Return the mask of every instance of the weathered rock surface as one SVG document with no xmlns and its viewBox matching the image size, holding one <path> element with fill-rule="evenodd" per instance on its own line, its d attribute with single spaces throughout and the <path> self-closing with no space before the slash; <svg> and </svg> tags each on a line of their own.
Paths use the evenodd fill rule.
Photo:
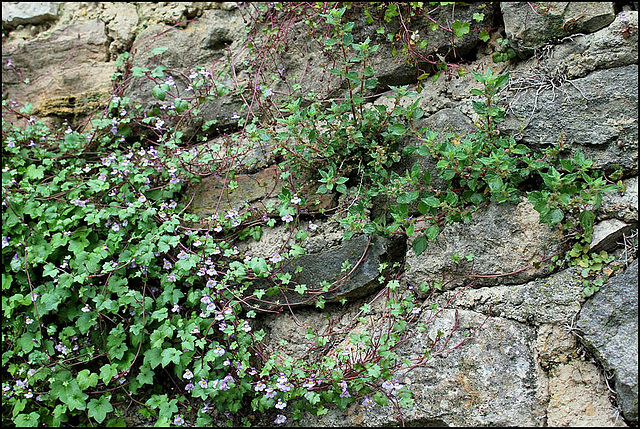
<svg viewBox="0 0 640 429">
<path fill-rule="evenodd" d="M 501 7 L 505 24 L 505 31 L 512 47 L 519 53 L 527 56 L 531 54 L 534 49 L 539 48 L 550 42 L 572 34 L 581 33 L 590 33 L 598 30 L 611 23 L 615 16 L 613 2 L 586 3 L 572 2 L 557 2 L 546 4 L 534 4 L 522 2 L 502 2 Z"/>
<path fill-rule="evenodd" d="M 618 403 L 624 416 L 628 421 L 637 423 L 638 417 L 638 263 L 635 259 L 624 273 L 615 276 L 585 303 L 578 319 L 577 326 L 582 332 L 584 341 L 594 352 L 604 367 L 615 372 L 615 389 L 618 396 Z"/>
<path fill-rule="evenodd" d="M 637 114 L 638 94 L 635 89 L 638 85 L 638 65 L 627 66 L 595 71 L 583 78 L 573 80 L 570 85 L 565 81 L 562 91 L 551 89 L 539 91 L 534 88 L 521 92 L 510 104 L 510 112 L 507 116 L 502 128 L 521 142 L 532 147 L 557 144 L 563 141 L 571 147 L 571 154 L 579 149 L 588 157 L 594 159 L 594 168 L 612 172 L 615 165 L 619 165 L 630 175 L 637 175 L 638 133 L 638 118 Z"/>
<path fill-rule="evenodd" d="M 2 18 L 3 26 L 14 27 L 18 25 L 33 24 L 39 24 L 57 19 L 60 2 L 2 2 Z"/>
<path fill-rule="evenodd" d="M 435 241 L 430 243 L 421 255 L 417 257 L 411 246 L 414 239 L 409 240 L 409 247 L 406 260 L 407 270 L 405 276 L 406 283 L 417 287 L 421 282 L 441 278 L 446 272 L 451 275 L 464 276 L 471 274 L 482 275 L 475 278 L 478 285 L 493 284 L 512 284 L 522 283 L 541 276 L 548 271 L 548 264 L 542 260 L 561 250 L 562 234 L 539 223 L 539 215 L 528 200 L 522 198 L 519 204 L 506 205 L 490 204 L 487 209 L 475 214 L 469 223 L 457 223 L 443 227 Z M 459 263 L 452 262 L 452 256 L 457 253 L 460 259 Z M 469 262 L 464 256 L 474 254 L 473 262 Z M 499 276 L 522 270 L 524 271 L 508 276 Z M 460 285 L 459 280 L 451 284 Z M 539 266 L 526 267 L 539 263 Z"/>
<path fill-rule="evenodd" d="M 30 101 L 34 107 L 34 114 L 39 117 L 54 116 L 72 119 L 76 116 L 83 116 L 108 98 L 111 90 L 111 76 L 114 71 L 112 65 L 107 62 L 107 37 L 104 24 L 99 19 L 67 26 L 48 35 L 26 43 L 10 42 L 3 44 L 3 59 L 11 59 L 14 67 L 9 71 L 3 71 L 3 95 L 7 98 L 23 103 Z"/>
</svg>

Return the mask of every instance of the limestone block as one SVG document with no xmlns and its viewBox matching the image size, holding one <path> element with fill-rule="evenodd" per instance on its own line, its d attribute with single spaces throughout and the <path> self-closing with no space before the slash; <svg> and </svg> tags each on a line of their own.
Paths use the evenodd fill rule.
<svg viewBox="0 0 640 429">
<path fill-rule="evenodd" d="M 58 10 L 61 2 L 2 2 L 2 20 L 3 26 L 10 28 L 20 25 L 33 24 L 41 24 L 45 22 L 55 20 L 58 16 Z"/>
</svg>

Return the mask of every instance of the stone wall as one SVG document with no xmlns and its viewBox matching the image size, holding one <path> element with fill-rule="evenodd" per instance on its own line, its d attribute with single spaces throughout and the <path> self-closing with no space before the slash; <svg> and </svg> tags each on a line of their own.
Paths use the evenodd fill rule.
<svg viewBox="0 0 640 429">
<path fill-rule="evenodd" d="M 371 243 L 361 235 L 343 243 L 336 216 L 315 219 L 318 228 L 310 234 L 304 264 L 307 284 L 319 273 L 336 276 L 346 255 L 366 255 L 364 262 L 334 298 L 349 297 L 347 312 L 354 312 L 375 290 L 376 267 L 382 262 L 400 262 L 406 266 L 400 287 L 409 288 L 447 272 L 464 271 L 469 267 L 452 262 L 452 255 L 474 253 L 474 272 L 488 275 L 464 292 L 454 283 L 437 298 L 447 306 L 432 329 L 448 330 L 457 318 L 459 326 L 482 327 L 466 345 L 431 360 L 401 378 L 414 394 L 416 406 L 403 412 L 405 425 L 506 426 L 638 426 L 638 332 L 637 261 L 627 238 L 638 231 L 638 86 L 637 3 L 545 3 L 547 10 L 534 10 L 528 2 L 504 2 L 484 20 L 509 42 L 517 58 L 494 64 L 495 38 L 485 44 L 471 38 L 460 43 L 470 70 L 510 71 L 512 79 L 502 96 L 509 106 L 501 131 L 534 148 L 565 139 L 571 153 L 578 149 L 594 160 L 597 168 L 609 173 L 621 165 L 626 189 L 622 194 L 607 194 L 597 214 L 595 241 L 628 267 L 589 299 L 582 295 L 582 280 L 576 267 L 549 274 L 548 265 L 535 263 L 562 247 L 563 234 L 538 222 L 538 214 L 526 199 L 510 206 L 493 205 L 474 215 L 472 222 L 448 225 L 423 254 L 415 255 L 410 242 L 395 242 L 379 237 Z M 3 2 L 3 42 L 2 83 L 3 99 L 34 103 L 34 115 L 60 126 L 64 121 L 81 128 L 89 112 L 110 96 L 116 55 L 135 49 L 137 66 L 154 65 L 153 47 L 168 46 L 162 58 L 164 66 L 183 69 L 213 62 L 230 52 L 242 56 L 247 24 L 235 3 L 109 3 L 103 2 L 35 3 Z M 263 147 L 244 154 L 237 166 L 239 189 L 225 195 L 219 207 L 220 185 L 212 176 L 191 189 L 193 213 L 209 215 L 241 201 L 263 201 L 280 185 L 272 172 L 271 150 Z M 422 122 L 436 131 L 471 132 L 477 119 L 468 90 L 479 85 L 468 75 L 428 82 L 419 94 L 420 105 L 427 114 Z M 324 323 L 321 315 L 342 311 L 330 306 L 323 310 L 304 307 L 292 315 L 286 311 L 262 320 L 273 344 L 286 340 L 285 353 L 298 357 L 308 344 L 303 327 Z M 393 408 L 353 404 L 343 411 L 332 409 L 322 417 L 305 416 L 300 423 L 305 426 L 380 426 L 394 424 Z M 293 41 L 283 64 L 288 73 L 307 72 L 304 91 L 316 90 L 319 79 L 330 79 L 318 53 L 301 38 Z M 396 58 L 384 44 L 373 59 L 376 75 L 385 85 L 417 84 L 417 71 Z M 219 127 L 234 127 L 243 100 L 229 96 L 202 108 L 205 120 L 216 119 Z M 239 243 L 240 251 L 267 257 L 288 238 L 286 226 L 266 230 L 260 241 Z M 401 347 L 402 356 L 414 357 L 434 333 L 426 330 Z M 151 87 L 131 84 L 126 95 L 144 104 L 152 104 Z M 476 5 L 460 6 L 460 13 L 473 14 Z M 357 31 L 375 36 L 375 31 L 363 24 Z M 513 276 L 498 276 L 533 266 Z"/>
</svg>

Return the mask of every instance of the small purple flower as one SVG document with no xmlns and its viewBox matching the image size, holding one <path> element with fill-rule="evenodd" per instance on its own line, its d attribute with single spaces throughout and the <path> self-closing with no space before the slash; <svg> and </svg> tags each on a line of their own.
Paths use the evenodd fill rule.
<svg viewBox="0 0 640 429">
<path fill-rule="evenodd" d="M 199 384 L 201 388 L 206 389 L 208 386 L 208 380 L 206 379 L 202 379 L 197 383 Z"/>
<path fill-rule="evenodd" d="M 254 387 L 255 391 L 261 391 L 265 390 L 266 386 L 266 385 L 264 382 L 260 381 L 258 381 Z"/>
<path fill-rule="evenodd" d="M 282 256 L 278 253 L 274 253 L 270 259 L 271 262 L 275 264 L 281 261 L 282 261 Z"/>
<path fill-rule="evenodd" d="M 267 88 L 264 92 L 264 96 L 267 97 L 271 97 L 273 94 L 273 90 L 271 88 Z"/>
<path fill-rule="evenodd" d="M 189 369 L 186 369 L 184 375 L 183 373 L 183 378 L 186 379 L 192 379 L 194 375 L 193 374 Z"/>
<path fill-rule="evenodd" d="M 177 426 L 182 426 L 185 422 L 182 416 L 181 415 L 177 415 L 174 419 L 173 423 Z"/>
<path fill-rule="evenodd" d="M 163 267 L 163 268 L 168 270 L 171 269 L 172 269 L 173 265 L 171 262 L 166 259 L 163 259 L 164 264 Z"/>
<path fill-rule="evenodd" d="M 296 195 L 293 195 L 295 196 L 291 199 L 291 203 L 296 205 L 300 204 L 302 200 Z"/>
<path fill-rule="evenodd" d="M 286 417 L 283 415 L 279 414 L 274 421 L 274 423 L 279 424 L 281 424 L 285 422 L 286 421 Z"/>
<path fill-rule="evenodd" d="M 185 390 L 189 391 L 193 390 L 194 386 L 192 382 L 191 381 L 185 386 Z"/>
<path fill-rule="evenodd" d="M 367 406 L 369 406 L 373 405 L 373 400 L 367 395 L 366 394 L 362 403 L 362 405 Z"/>
<path fill-rule="evenodd" d="M 189 256 L 183 249 L 177 256 L 178 259 L 187 259 Z"/>
<path fill-rule="evenodd" d="M 167 280 L 170 282 L 176 282 L 176 277 L 175 273 L 172 273 L 167 276 Z"/>
<path fill-rule="evenodd" d="M 293 221 L 293 216 L 292 218 L 291 214 L 287 213 L 282 218 L 283 221 L 287 223 L 289 223 Z"/>
<path fill-rule="evenodd" d="M 277 408 L 281 410 L 285 408 L 287 405 L 286 403 L 282 401 L 283 400 L 279 398 L 277 403 L 275 404 L 275 408 Z"/>
<path fill-rule="evenodd" d="M 267 387 L 265 391 L 265 398 L 269 399 L 275 397 L 277 393 L 272 387 Z"/>
</svg>

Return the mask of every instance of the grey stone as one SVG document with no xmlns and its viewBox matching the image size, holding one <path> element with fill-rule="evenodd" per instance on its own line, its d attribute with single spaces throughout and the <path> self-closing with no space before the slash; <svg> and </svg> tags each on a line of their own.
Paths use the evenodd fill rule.
<svg viewBox="0 0 640 429">
<path fill-rule="evenodd" d="M 580 35 L 567 39 L 564 43 L 554 46 L 547 61 L 550 69 L 555 69 L 569 79 L 584 77 L 593 70 L 627 66 L 638 62 L 638 37 L 637 30 L 627 33 L 626 28 L 638 28 L 638 14 L 636 10 L 631 12 L 620 13 L 610 25 L 592 34 Z"/>
<path fill-rule="evenodd" d="M 477 289 L 469 289 L 455 298 L 450 304 L 454 306 L 488 314 L 490 309 L 492 315 L 510 319 L 530 325 L 553 324 L 562 325 L 573 319 L 580 310 L 580 304 L 583 299 L 582 295 L 583 287 L 579 268 L 573 267 L 553 274 L 546 278 L 536 280 L 520 285 L 509 285 L 489 286 Z M 458 293 L 454 290 L 446 293 L 438 299 L 442 304 Z"/>
<path fill-rule="evenodd" d="M 598 212 L 598 218 L 614 217 L 628 223 L 638 222 L 638 176 L 623 180 L 625 188 L 624 193 L 605 193 L 603 196 L 602 206 Z"/>
<path fill-rule="evenodd" d="M 539 368 L 533 356 L 531 346 L 535 341 L 535 329 L 511 320 L 496 317 L 486 321 L 485 325 L 461 347 L 454 349 L 465 337 L 485 321 L 486 316 L 470 311 L 442 310 L 428 326 L 427 331 L 419 331 L 396 351 L 402 358 L 417 359 L 423 356 L 426 348 L 431 347 L 433 355 L 443 344 L 433 347 L 437 331 L 441 330 L 445 339 L 456 323 L 460 328 L 454 332 L 444 352 L 407 372 L 400 370 L 394 376 L 414 393 L 415 406 L 402 410 L 405 426 L 433 425 L 442 426 L 539 426 L 544 415 L 544 396 L 538 376 Z M 341 412 L 332 406 L 326 415 L 320 417 L 304 416 L 300 422 L 301 426 L 387 426 L 401 424 L 393 414 L 393 407 L 363 406 L 357 401 Z"/>
<path fill-rule="evenodd" d="M 429 282 L 451 276 L 463 278 L 472 273 L 480 276 L 474 278 L 478 285 L 514 284 L 523 283 L 544 275 L 548 272 L 549 263 L 542 260 L 562 250 L 561 242 L 563 238 L 560 232 L 539 223 L 539 215 L 528 200 L 522 196 L 520 204 L 499 205 L 493 202 L 484 210 L 475 213 L 471 221 L 467 223 L 460 222 L 444 226 L 434 241 L 429 243 L 425 251 L 418 257 L 411 248 L 414 238 L 409 239 L 409 249 L 407 253 L 406 262 L 407 269 L 404 278 L 407 284 L 417 288 L 422 281 Z M 456 280 L 445 286 L 449 287 L 462 284 L 462 280 Z M 452 256 L 458 252 L 460 263 L 452 262 Z M 474 255 L 473 262 L 468 262 L 464 256 L 470 254 Z M 426 226 L 419 221 L 416 225 L 416 231 Z"/>
<path fill-rule="evenodd" d="M 500 4 L 505 24 L 505 31 L 511 46 L 518 53 L 526 57 L 530 56 L 534 50 L 540 48 L 546 44 L 572 34 L 593 32 L 599 30 L 613 21 L 615 16 L 612 2 L 594 2 L 588 3 L 566 2 L 556 2 L 545 4 L 535 4 L 523 2 L 503 2 Z"/>
<path fill-rule="evenodd" d="M 378 268 L 381 264 L 386 262 L 390 265 L 400 260 L 404 251 L 404 242 L 400 240 L 392 240 L 376 235 L 371 236 L 359 235 L 337 246 L 325 249 L 317 253 L 307 254 L 302 255 L 282 266 L 283 271 L 291 274 L 292 285 L 306 285 L 308 291 L 301 295 L 293 291 L 271 297 L 262 298 L 268 301 L 277 301 L 281 304 L 287 303 L 295 305 L 314 305 L 317 297 L 322 295 L 327 302 L 335 302 L 342 298 L 353 300 L 370 294 L 382 287 L 378 279 L 381 274 Z M 269 287 L 266 283 L 259 280 L 254 282 L 254 288 Z M 323 292 L 322 281 L 330 282 L 330 286 L 327 291 Z M 350 263 L 350 269 L 342 271 L 343 264 L 346 260 Z M 255 305 L 265 307 L 264 303 L 256 302 Z M 275 306 L 267 303 L 265 308 L 272 308 Z M 247 299 L 248 303 L 253 304 L 253 299 Z"/>
<path fill-rule="evenodd" d="M 638 153 L 638 65 L 633 65 L 595 71 L 583 78 L 572 80 L 570 84 L 565 81 L 562 91 L 554 88 L 539 91 L 535 88 L 526 90 L 513 97 L 505 120 L 500 128 L 506 133 L 512 135 L 520 142 L 532 148 L 536 148 L 565 142 L 571 157 L 576 150 L 580 149 L 586 157 L 594 160 L 594 168 L 612 172 L 617 164 L 622 167 L 626 175 L 637 175 Z"/>
<path fill-rule="evenodd" d="M 57 19 L 60 2 L 2 2 L 2 22 L 5 27 L 12 28 L 20 25 L 33 24 L 40 24 Z"/>
<path fill-rule="evenodd" d="M 621 239 L 624 234 L 630 232 L 632 229 L 632 225 L 627 224 L 624 222 L 617 219 L 608 219 L 594 225 L 592 241 L 590 244 L 590 251 L 595 252 L 599 252 L 603 250 L 607 251 L 613 249 L 616 245 L 617 241 Z"/>
<path fill-rule="evenodd" d="M 582 332 L 583 341 L 593 352 L 606 369 L 615 371 L 615 381 L 614 386 L 618 396 L 618 403 L 626 420 L 633 424 L 638 422 L 638 269 L 637 258 L 631 263 L 626 271 L 613 277 L 583 305 L 577 325 Z"/>
</svg>

